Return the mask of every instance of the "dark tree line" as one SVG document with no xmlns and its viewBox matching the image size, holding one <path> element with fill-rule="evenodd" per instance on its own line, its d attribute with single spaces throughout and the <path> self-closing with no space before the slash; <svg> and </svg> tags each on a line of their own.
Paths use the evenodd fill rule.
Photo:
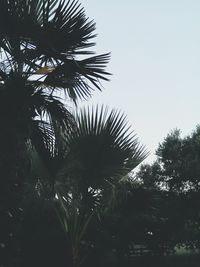
<svg viewBox="0 0 200 267">
<path fill-rule="evenodd" d="M 199 248 L 199 237 L 200 213 L 199 206 L 200 192 L 199 188 L 200 182 L 200 130 L 198 125 L 195 130 L 189 135 L 182 138 L 180 130 L 175 130 L 168 134 L 162 143 L 160 143 L 156 152 L 157 160 L 151 164 L 145 164 L 141 166 L 139 171 L 136 176 L 143 189 L 155 191 L 158 195 L 159 203 L 158 214 L 158 227 L 156 231 L 159 231 L 159 239 L 164 242 L 165 240 L 172 249 L 177 245 L 181 245 L 190 248 Z"/>
</svg>

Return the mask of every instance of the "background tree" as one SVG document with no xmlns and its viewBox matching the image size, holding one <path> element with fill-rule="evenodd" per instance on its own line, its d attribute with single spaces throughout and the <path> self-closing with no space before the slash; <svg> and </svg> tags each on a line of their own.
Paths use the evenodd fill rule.
<svg viewBox="0 0 200 267">
<path fill-rule="evenodd" d="M 158 147 L 156 152 L 157 158 L 155 162 L 151 164 L 142 165 L 136 176 L 142 187 L 156 190 L 160 196 L 156 218 L 158 223 L 157 230 L 159 229 L 157 242 L 164 241 L 172 247 L 178 244 L 181 244 L 187 247 L 198 247 L 199 232 L 198 228 L 200 223 L 198 201 L 200 194 L 199 189 L 200 169 L 200 129 L 198 125 L 195 130 L 189 135 L 185 137 L 181 137 L 180 130 L 175 130 L 170 133 Z"/>
</svg>

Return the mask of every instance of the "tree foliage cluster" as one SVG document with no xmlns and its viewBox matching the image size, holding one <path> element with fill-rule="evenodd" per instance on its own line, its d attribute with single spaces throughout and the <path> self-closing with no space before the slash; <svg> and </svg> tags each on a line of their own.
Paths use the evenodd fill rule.
<svg viewBox="0 0 200 267">
<path fill-rule="evenodd" d="M 200 129 L 198 125 L 195 130 L 190 135 L 183 137 L 181 135 L 181 131 L 176 129 L 169 133 L 162 143 L 160 143 L 156 152 L 157 159 L 151 164 L 143 164 L 137 174 L 135 179 L 145 188 L 157 192 L 159 199 L 159 206 L 157 216 L 158 222 L 160 219 L 159 226 L 156 231 L 160 231 L 160 237 L 163 242 L 166 241 L 172 248 L 177 245 L 192 248 L 199 248 L 199 235 L 200 219 L 199 206 L 200 192 L 199 188 L 200 182 L 199 170 L 200 166 Z"/>
</svg>

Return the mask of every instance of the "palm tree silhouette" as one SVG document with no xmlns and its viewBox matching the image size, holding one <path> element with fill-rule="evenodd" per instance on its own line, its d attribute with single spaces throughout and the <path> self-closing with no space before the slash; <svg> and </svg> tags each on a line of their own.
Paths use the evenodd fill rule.
<svg viewBox="0 0 200 267">
<path fill-rule="evenodd" d="M 49 162 L 48 150 L 49 144 L 56 143 L 56 128 L 64 133 L 74 126 L 74 119 L 69 109 L 64 105 L 62 97 L 58 98 L 58 93 L 63 92 L 67 100 L 71 100 L 76 104 L 78 99 L 89 97 L 94 89 L 101 90 L 100 80 L 108 80 L 107 73 L 104 69 L 109 59 L 109 54 L 94 56 L 90 48 L 95 44 L 91 41 L 95 36 L 95 23 L 87 18 L 84 10 L 77 1 L 39 0 L 0 0 L 0 51 L 1 55 L 0 70 L 0 121 L 1 125 L 0 140 L 0 167 L 1 177 L 0 181 L 1 209 L 1 244 L 5 252 L 2 264 L 12 261 L 12 254 L 9 245 L 8 235 L 14 224 L 6 223 L 13 218 L 17 218 L 17 212 L 19 208 L 23 185 L 29 174 L 30 168 L 29 150 L 33 148 L 39 153 L 45 162 Z M 5 232 L 5 223 L 7 227 Z"/>
</svg>

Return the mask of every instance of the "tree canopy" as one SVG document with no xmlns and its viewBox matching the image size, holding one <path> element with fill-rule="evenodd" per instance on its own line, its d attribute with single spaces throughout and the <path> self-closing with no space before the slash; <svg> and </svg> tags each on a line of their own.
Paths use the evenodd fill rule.
<svg viewBox="0 0 200 267">
<path fill-rule="evenodd" d="M 157 158 L 155 162 L 151 165 L 144 165 L 141 167 L 141 171 L 138 175 L 143 181 L 145 183 L 150 183 L 153 185 L 157 186 L 159 185 L 167 190 L 176 192 L 193 191 L 199 191 L 200 179 L 199 172 L 200 174 L 200 128 L 198 125 L 195 130 L 191 134 L 184 137 L 181 136 L 181 130 L 176 129 L 169 133 L 162 143 L 160 143 L 156 152 Z"/>
</svg>

